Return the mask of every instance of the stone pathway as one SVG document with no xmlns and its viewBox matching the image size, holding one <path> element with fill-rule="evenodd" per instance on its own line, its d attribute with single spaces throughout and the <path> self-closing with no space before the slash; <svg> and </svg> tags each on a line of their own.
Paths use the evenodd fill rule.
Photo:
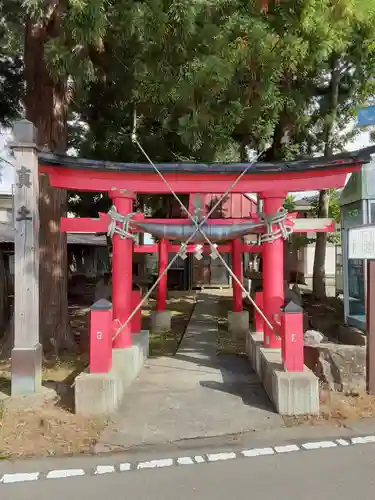
<svg viewBox="0 0 375 500">
<path fill-rule="evenodd" d="M 127 392 L 122 406 L 103 434 L 96 451 L 127 449 L 146 444 L 169 443 L 186 439 L 201 438 L 263 430 L 284 426 L 282 418 L 274 412 L 271 404 L 264 392 L 260 382 L 247 360 L 234 356 L 217 356 L 217 348 L 219 291 L 204 291 L 198 295 L 197 302 L 183 340 L 176 356 L 172 358 L 163 357 L 149 359 L 140 375 Z"/>
</svg>

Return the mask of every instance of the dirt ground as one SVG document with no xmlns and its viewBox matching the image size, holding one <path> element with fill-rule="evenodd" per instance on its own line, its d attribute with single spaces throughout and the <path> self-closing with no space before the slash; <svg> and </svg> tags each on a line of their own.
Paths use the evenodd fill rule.
<svg viewBox="0 0 375 500">
<path fill-rule="evenodd" d="M 91 453 L 107 421 L 99 418 L 93 419 L 79 417 L 73 413 L 74 399 L 74 378 L 88 366 L 88 351 L 87 336 L 89 307 L 73 304 L 70 308 L 70 322 L 80 348 L 81 353 L 71 358 L 43 361 L 43 379 L 44 393 L 35 399 L 25 398 L 10 399 L 10 361 L 0 362 L 0 459 L 15 458 L 25 458 L 33 456 L 59 456 Z M 152 356 L 171 355 L 175 353 L 190 318 L 195 301 L 195 294 L 171 292 L 167 305 L 172 315 L 172 331 L 162 335 L 150 335 L 150 352 Z M 149 330 L 152 310 L 155 306 L 155 301 L 151 299 L 142 314 L 142 328 Z"/>
</svg>

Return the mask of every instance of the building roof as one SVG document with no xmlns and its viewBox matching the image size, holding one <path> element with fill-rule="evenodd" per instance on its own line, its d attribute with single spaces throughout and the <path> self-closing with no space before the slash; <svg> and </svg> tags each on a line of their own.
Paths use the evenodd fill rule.
<svg viewBox="0 0 375 500">
<path fill-rule="evenodd" d="M 245 166 L 249 166 L 247 175 L 256 174 L 269 174 L 295 172 L 304 172 L 339 168 L 368 162 L 371 159 L 368 147 L 363 150 L 347 153 L 343 153 L 334 156 L 329 159 L 322 157 L 301 160 L 274 162 L 256 162 L 251 165 L 243 163 L 161 163 L 157 164 L 159 171 L 163 173 L 206 173 L 227 174 L 240 173 L 244 171 Z M 153 167 L 150 163 L 122 163 L 85 159 L 64 155 L 48 153 L 43 152 L 39 154 L 39 164 L 85 170 L 112 172 L 134 173 L 151 173 L 155 171 Z"/>
</svg>

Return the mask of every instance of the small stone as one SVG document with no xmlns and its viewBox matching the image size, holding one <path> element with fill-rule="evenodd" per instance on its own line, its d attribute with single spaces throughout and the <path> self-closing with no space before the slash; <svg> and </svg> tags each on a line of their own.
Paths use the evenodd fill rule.
<svg viewBox="0 0 375 500">
<path fill-rule="evenodd" d="M 322 333 L 316 330 L 307 330 L 304 334 L 304 345 L 311 346 L 316 346 L 321 344 L 325 337 Z"/>
</svg>

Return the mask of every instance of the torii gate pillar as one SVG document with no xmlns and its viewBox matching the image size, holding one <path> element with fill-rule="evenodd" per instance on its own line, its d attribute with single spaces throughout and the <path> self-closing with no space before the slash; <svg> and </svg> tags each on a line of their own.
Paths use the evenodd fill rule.
<svg viewBox="0 0 375 500">
<path fill-rule="evenodd" d="M 131 298 L 132 296 L 132 265 L 133 243 L 132 239 L 128 238 L 122 238 L 119 234 L 114 233 L 112 242 L 113 246 L 112 253 L 112 295 L 114 326 L 116 332 L 116 325 L 119 327 L 124 324 L 132 312 L 133 307 Z M 135 199 L 135 194 L 124 189 L 112 189 L 109 194 L 118 213 L 122 215 L 127 215 L 133 211 L 133 202 Z M 132 346 L 132 339 L 131 322 L 129 322 L 114 340 L 113 345 L 114 348 L 126 348 Z"/>
<path fill-rule="evenodd" d="M 280 309 L 284 302 L 284 238 L 278 238 L 270 242 L 265 242 L 262 244 L 263 290 L 263 310 L 266 317 L 271 321 L 279 322 L 280 314 Z M 274 215 L 282 206 L 285 199 L 286 193 L 267 193 L 260 194 L 263 201 L 263 211 L 266 216 Z M 277 338 L 269 327 L 265 322 L 264 327 L 264 347 L 269 348 L 281 348 L 281 340 Z"/>
<path fill-rule="evenodd" d="M 167 272 L 164 272 L 168 266 L 169 254 L 168 255 L 169 245 L 169 241 L 166 239 L 160 239 L 159 245 L 158 277 L 162 276 L 159 282 L 157 296 L 156 311 L 153 312 L 152 317 L 152 332 L 158 333 L 170 331 L 171 327 L 171 313 L 166 309 L 168 292 L 167 287 Z"/>
<path fill-rule="evenodd" d="M 228 326 L 230 331 L 235 335 L 246 335 L 249 330 L 249 313 L 247 310 L 243 310 L 243 296 L 242 289 L 239 283 L 243 284 L 243 278 L 242 247 L 243 247 L 241 238 L 237 238 L 231 242 L 232 258 L 232 270 L 235 277 L 237 278 L 238 282 L 232 277 L 233 301 L 233 311 L 228 311 Z"/>
</svg>

